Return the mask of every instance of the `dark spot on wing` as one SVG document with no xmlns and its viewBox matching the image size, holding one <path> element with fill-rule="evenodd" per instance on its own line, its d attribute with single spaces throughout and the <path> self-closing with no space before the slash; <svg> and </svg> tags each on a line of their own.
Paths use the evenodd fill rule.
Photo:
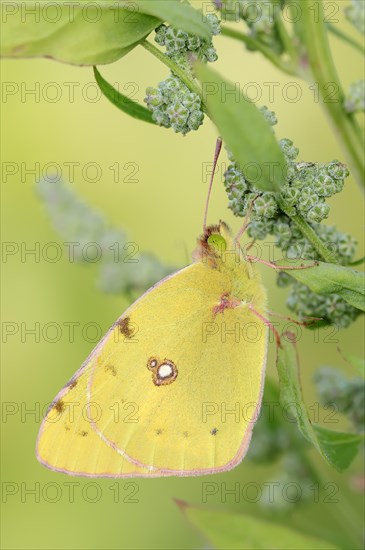
<svg viewBox="0 0 365 550">
<path fill-rule="evenodd" d="M 184 431 L 183 434 L 184 438 L 188 438 L 189 437 L 189 433 L 186 431 Z"/>
<path fill-rule="evenodd" d="M 83 437 L 86 437 L 88 434 L 88 432 L 83 430 L 79 432 L 79 435 Z"/>
<path fill-rule="evenodd" d="M 114 365 L 109 364 L 104 367 L 104 368 L 106 372 L 111 372 L 109 373 L 113 376 L 116 376 L 117 372 L 115 367 L 114 366 Z"/>
<path fill-rule="evenodd" d="M 218 430 L 219 429 L 215 428 L 213 429 L 212 429 L 210 433 L 211 433 L 211 435 L 215 436 L 217 434 Z"/>
<path fill-rule="evenodd" d="M 131 338 L 133 334 L 133 331 L 131 327 L 130 326 L 130 317 L 126 317 L 124 318 L 119 320 L 118 323 L 119 329 L 122 334 L 127 338 Z"/>
<path fill-rule="evenodd" d="M 79 381 L 76 380 L 72 381 L 69 385 L 69 389 L 73 389 L 75 386 L 76 388 L 76 386 L 78 382 Z"/>
<path fill-rule="evenodd" d="M 161 435 L 162 434 L 162 430 L 160 429 L 156 429 L 155 431 L 156 435 Z"/>
<path fill-rule="evenodd" d="M 63 401 L 62 400 L 58 400 L 60 401 L 57 401 L 54 407 L 57 412 L 61 414 L 64 410 L 65 409 L 65 405 Z"/>
</svg>

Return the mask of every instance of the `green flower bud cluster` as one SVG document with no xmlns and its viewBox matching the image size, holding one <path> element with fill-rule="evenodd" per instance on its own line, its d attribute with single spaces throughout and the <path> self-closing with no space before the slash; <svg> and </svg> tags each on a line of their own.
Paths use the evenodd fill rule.
<svg viewBox="0 0 365 550">
<path fill-rule="evenodd" d="M 310 223 L 319 223 L 328 216 L 330 208 L 325 200 L 343 189 L 345 177 L 349 176 L 347 168 L 336 160 L 322 166 L 311 163 L 294 163 L 299 151 L 290 139 L 281 139 L 280 146 L 288 163 L 287 182 L 281 189 L 281 196 L 292 215 L 299 213 Z M 250 230 L 251 236 L 263 239 L 268 234 L 273 233 L 275 225 L 283 221 L 280 209 L 274 193 L 261 191 L 253 183 L 248 181 L 242 172 L 238 163 L 232 161 L 225 174 L 225 185 L 229 200 L 229 207 L 237 216 L 244 216 L 252 205 L 252 223 Z M 266 109 L 260 111 L 273 126 L 276 122 L 275 115 Z M 281 224 L 278 235 L 279 245 L 282 240 L 286 241 L 289 234 Z"/>
<path fill-rule="evenodd" d="M 273 8 L 273 4 L 265 0 L 258 0 L 255 2 L 248 0 L 246 2 L 246 9 L 244 9 L 244 19 L 250 30 L 250 35 L 272 49 L 279 54 L 283 52 L 283 47 L 276 27 L 275 12 Z"/>
<path fill-rule="evenodd" d="M 167 79 L 159 83 L 157 88 L 147 87 L 146 96 L 144 100 L 152 114 L 152 118 L 158 125 L 168 128 L 172 127 L 175 132 L 185 134 L 200 127 L 204 119 L 201 98 L 195 93 L 190 91 L 187 86 L 179 77 L 172 73 Z M 212 62 L 217 60 L 217 54 L 211 39 L 207 40 L 171 26 L 161 25 L 156 30 L 155 41 L 166 49 L 165 55 L 171 59 L 193 79 L 189 56 L 192 55 L 204 62 Z M 213 36 L 220 33 L 220 23 L 216 15 L 210 14 L 205 17 Z"/>
<path fill-rule="evenodd" d="M 107 248 L 112 243 L 119 242 L 123 243 L 126 242 L 126 234 L 120 229 L 112 231 L 105 219 L 99 212 L 92 209 L 75 194 L 69 186 L 67 186 L 60 180 L 45 178 L 37 182 L 36 187 L 37 192 L 43 203 L 54 229 L 60 234 L 65 242 L 74 242 L 79 245 L 73 248 L 74 259 L 81 262 L 90 261 L 87 255 L 83 254 L 84 247 L 91 243 L 97 243 L 102 251 L 104 258 L 113 252 Z"/>
<path fill-rule="evenodd" d="M 271 234 L 274 238 L 274 244 L 283 251 L 287 259 L 320 259 L 312 244 L 305 238 L 296 224 L 289 216 L 299 214 L 307 221 L 327 247 L 334 252 L 342 265 L 349 264 L 353 259 L 356 248 L 356 242 L 350 235 L 337 231 L 335 227 L 321 225 L 322 220 L 328 216 L 329 206 L 326 201 L 331 196 L 341 191 L 344 185 L 344 180 L 349 173 L 345 165 L 337 161 L 333 161 L 324 165 L 304 162 L 296 163 L 299 152 L 291 140 L 282 138 L 280 145 L 288 164 L 287 181 L 281 188 L 279 201 L 275 193 L 262 191 L 246 178 L 230 152 L 227 153 L 231 162 L 226 172 L 224 181 L 229 201 L 229 207 L 235 215 L 243 217 L 251 209 L 251 222 L 248 228 L 248 235 L 255 240 L 264 240 Z M 278 276 L 278 285 L 282 287 L 293 284 L 292 288 L 287 300 L 287 306 L 301 318 L 305 316 L 322 317 L 327 323 L 335 323 L 342 328 L 350 325 L 360 312 L 337 295 L 321 296 L 310 291 L 308 287 L 297 282 L 289 275 L 282 273 Z M 276 124 L 276 116 L 265 107 L 260 110 L 272 126 Z M 285 203 L 285 214 L 280 207 L 281 201 Z"/>
<path fill-rule="evenodd" d="M 220 10 L 222 20 L 226 21 L 235 20 L 233 21 L 243 20 L 246 24 L 250 32 L 250 36 L 256 40 L 266 45 L 279 54 L 283 52 L 283 46 L 277 29 L 276 20 L 276 11 L 279 7 L 277 2 L 270 2 L 270 0 L 214 0 L 217 9 Z"/>
<path fill-rule="evenodd" d="M 365 5 L 363 0 L 351 0 L 351 4 L 345 8 L 345 14 L 350 23 L 360 32 L 365 35 Z"/>
<path fill-rule="evenodd" d="M 217 10 L 219 10 L 223 21 L 238 21 L 238 19 L 243 19 L 244 11 L 247 0 L 212 0 Z"/>
<path fill-rule="evenodd" d="M 334 294 L 328 295 L 320 295 L 313 292 L 305 285 L 295 281 L 291 276 L 285 273 L 279 273 L 277 280 L 278 286 L 283 287 L 293 283 L 286 302 L 288 307 L 301 319 L 308 316 L 322 318 L 325 323 L 331 323 L 341 328 L 346 328 L 357 318 L 360 312 L 338 295 Z M 284 250 L 287 258 L 292 259 L 301 257 L 308 259 L 319 259 L 318 255 L 313 247 L 302 235 L 295 224 L 290 219 L 289 223 L 282 221 L 282 225 L 274 226 L 273 233 L 276 237 L 276 244 Z M 338 231 L 334 226 L 325 226 L 318 224 L 312 224 L 313 228 L 326 247 L 336 253 L 339 263 L 343 265 L 349 264 L 353 259 L 356 249 L 356 242 L 351 235 Z M 278 239 L 278 231 L 285 235 L 291 233 L 290 239 L 286 241 Z"/>
<path fill-rule="evenodd" d="M 187 58 L 187 54 L 192 54 L 198 59 L 204 62 L 214 62 L 218 58 L 217 53 L 211 39 L 204 39 L 171 26 L 162 25 L 156 29 L 155 40 L 159 45 L 166 47 L 166 55 L 173 59 L 177 64 L 185 69 L 190 69 L 189 62 Z M 203 17 L 209 26 L 213 36 L 220 34 L 220 23 L 216 15 L 212 14 Z"/>
<path fill-rule="evenodd" d="M 313 292 L 305 285 L 295 281 L 291 276 L 285 273 L 280 273 L 277 280 L 278 286 L 282 287 L 292 283 L 291 289 L 286 301 L 287 306 L 301 319 L 308 317 L 322 318 L 325 323 L 333 324 L 340 328 L 346 328 L 359 316 L 360 311 L 349 304 L 343 298 L 336 294 L 326 295 L 320 295 Z M 311 225 L 319 237 L 329 250 L 333 250 L 336 254 L 340 264 L 347 265 L 352 261 L 356 250 L 356 242 L 351 235 L 338 231 L 334 226 L 325 226 L 318 224 Z M 313 247 L 301 234 L 294 222 L 290 221 L 289 226 L 292 233 L 291 240 L 283 248 L 287 258 L 295 258 L 302 257 L 308 259 L 319 259 L 318 255 Z M 277 237 L 278 227 L 274 228 L 273 232 Z M 277 239 L 276 244 L 282 244 Z"/>
<path fill-rule="evenodd" d="M 295 223 L 285 215 L 278 218 L 277 222 L 272 224 L 272 228 L 270 232 L 265 233 L 265 237 L 269 234 L 276 236 L 275 245 L 282 249 L 288 259 L 294 259 L 303 258 L 313 260 L 319 259 L 318 255 L 312 244 L 305 239 Z M 351 235 L 338 231 L 334 226 L 323 226 L 319 224 L 312 224 L 313 228 L 319 237 L 329 250 L 333 250 L 336 254 L 341 265 L 346 265 L 351 262 L 356 251 L 356 246 L 357 242 Z M 261 239 L 254 234 L 249 235 L 254 238 Z M 256 223 L 252 227 L 256 230 Z"/>
<path fill-rule="evenodd" d="M 159 83 L 157 89 L 151 87 L 147 88 L 145 101 L 148 107 L 152 112 L 152 117 L 156 123 L 167 128 L 172 127 L 175 132 L 185 134 L 192 130 L 197 130 L 202 123 L 204 118 L 201 104 L 201 100 L 198 95 L 190 91 L 188 88 L 177 76 L 171 75 L 165 80 Z"/>
<path fill-rule="evenodd" d="M 347 328 L 360 314 L 359 310 L 350 305 L 342 298 L 338 295 L 334 294 L 326 295 L 320 295 L 313 292 L 305 285 L 294 282 L 286 302 L 289 309 L 296 313 L 300 320 L 308 316 L 321 318 L 326 324 L 333 324 L 340 328 Z"/>
<path fill-rule="evenodd" d="M 365 80 L 360 80 L 351 84 L 346 98 L 344 106 L 347 112 L 351 113 L 361 111 L 365 111 Z"/>
<path fill-rule="evenodd" d="M 363 432 L 365 423 L 365 381 L 360 378 L 347 379 L 340 370 L 330 367 L 320 367 L 315 374 L 314 380 L 319 397 L 322 405 L 327 405 L 332 403 L 337 410 L 348 417 L 357 432 Z"/>
<path fill-rule="evenodd" d="M 268 106 L 263 106 L 258 109 L 263 113 L 265 119 L 271 127 L 277 124 L 277 118 L 274 112 L 269 110 L 267 107 Z"/>
</svg>

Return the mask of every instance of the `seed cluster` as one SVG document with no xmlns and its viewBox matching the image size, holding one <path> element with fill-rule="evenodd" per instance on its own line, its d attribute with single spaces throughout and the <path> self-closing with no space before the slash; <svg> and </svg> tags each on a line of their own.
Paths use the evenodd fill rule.
<svg viewBox="0 0 365 550">
<path fill-rule="evenodd" d="M 278 54 L 281 54 L 284 50 L 277 27 L 276 18 L 276 14 L 280 8 L 279 4 L 272 3 L 265 0 L 214 0 L 215 6 L 220 12 L 223 21 L 238 21 L 240 20 L 246 24 L 249 31 L 249 36 L 260 42 Z"/>
<path fill-rule="evenodd" d="M 350 23 L 357 29 L 360 33 L 365 34 L 365 5 L 363 0 L 351 0 L 351 4 L 345 8 L 345 14 Z"/>
<path fill-rule="evenodd" d="M 64 250 L 71 262 L 83 262 L 91 264 L 97 267 L 98 278 L 97 283 L 101 290 L 108 293 L 132 293 L 144 290 L 173 271 L 173 266 L 164 265 L 154 254 L 139 252 L 123 230 L 110 224 L 103 215 L 79 198 L 68 184 L 55 180 L 43 179 L 36 183 L 36 188 L 45 209 L 55 229 L 61 237 L 63 242 L 75 245 Z"/>
<path fill-rule="evenodd" d="M 176 133 L 186 134 L 192 130 L 197 130 L 203 122 L 204 118 L 201 99 L 198 94 L 191 92 L 188 88 L 176 74 L 172 73 L 167 79 L 159 83 L 157 88 L 147 87 L 145 101 L 152 114 L 153 119 L 158 125 L 168 128 L 172 127 Z M 180 69 L 184 70 L 189 77 L 193 80 L 190 61 L 191 56 L 203 62 L 214 62 L 217 58 L 217 54 L 211 39 L 204 39 L 171 26 L 162 25 L 156 29 L 155 41 L 166 49 L 165 55 L 172 59 Z M 216 15 L 210 14 L 205 17 L 213 36 L 220 33 L 220 24 Z"/>
<path fill-rule="evenodd" d="M 365 111 L 365 80 L 360 80 L 350 84 L 349 90 L 345 100 L 344 106 L 347 112 L 352 113 L 354 112 Z"/>
<path fill-rule="evenodd" d="M 192 130 L 197 130 L 202 123 L 204 118 L 204 114 L 201 107 L 201 101 L 198 95 L 190 91 L 188 88 L 177 76 L 171 75 L 165 80 L 159 83 L 157 88 L 151 87 L 147 88 L 145 101 L 148 107 L 152 112 L 152 119 L 159 125 L 167 128 L 172 127 L 176 133 L 180 133 L 185 134 Z"/>
<path fill-rule="evenodd" d="M 365 423 L 365 381 L 361 378 L 354 378 L 350 379 L 344 376 L 342 372 L 332 367 L 325 366 L 318 369 L 315 375 L 314 380 L 321 404 L 326 405 L 332 403 L 337 410 L 348 417 L 357 432 L 363 432 Z"/>
</svg>

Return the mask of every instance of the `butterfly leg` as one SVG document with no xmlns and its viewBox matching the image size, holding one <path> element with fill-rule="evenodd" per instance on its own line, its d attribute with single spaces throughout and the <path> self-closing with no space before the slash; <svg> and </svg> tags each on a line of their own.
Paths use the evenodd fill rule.
<svg viewBox="0 0 365 550">
<path fill-rule="evenodd" d="M 291 322 L 298 325 L 307 327 L 313 324 L 317 321 L 320 321 L 324 319 L 322 318 L 316 317 L 306 316 L 304 321 L 301 322 L 290 317 L 279 314 L 271 311 L 267 311 L 268 316 L 274 316 Z"/>
<path fill-rule="evenodd" d="M 254 239 L 246 246 L 245 247 L 246 252 L 254 246 L 256 242 L 256 239 Z"/>
<path fill-rule="evenodd" d="M 266 261 L 254 256 L 247 255 L 246 258 L 249 262 L 253 262 L 256 261 L 263 264 L 276 270 L 294 270 L 307 269 L 315 267 L 319 265 L 319 261 L 314 261 L 313 263 L 308 265 L 292 266 L 286 266 L 278 265 L 272 262 Z"/>
<path fill-rule="evenodd" d="M 251 222 L 251 215 L 253 208 L 255 200 L 259 197 L 258 193 L 252 200 L 250 204 L 249 208 L 245 216 L 243 224 L 234 240 L 238 243 L 240 239 L 244 233 Z"/>
<path fill-rule="evenodd" d="M 277 346 L 281 348 L 281 343 L 280 336 L 278 332 L 274 326 L 268 319 L 263 316 L 257 311 L 256 311 L 252 305 L 253 304 L 249 304 L 248 307 L 265 325 L 269 327 L 269 328 L 273 333 L 275 337 Z"/>
</svg>

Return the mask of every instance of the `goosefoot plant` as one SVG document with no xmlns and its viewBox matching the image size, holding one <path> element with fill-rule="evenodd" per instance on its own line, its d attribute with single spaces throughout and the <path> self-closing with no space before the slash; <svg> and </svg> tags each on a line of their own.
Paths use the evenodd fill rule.
<svg viewBox="0 0 365 550">
<path fill-rule="evenodd" d="M 101 9 L 102 17 L 91 26 L 78 8 L 72 21 L 66 5 L 61 6 L 61 16 L 55 24 L 41 18 L 37 26 L 37 42 L 32 41 L 32 21 L 20 25 L 21 10 L 9 10 L 5 1 L 1 6 L 6 21 L 2 46 L 2 57 L 46 56 L 77 65 L 92 65 L 96 81 L 105 97 L 127 115 L 184 135 L 198 130 L 207 117 L 213 121 L 225 144 L 230 162 L 224 176 L 228 205 L 234 215 L 241 217 L 252 211 L 248 234 L 254 242 L 271 238 L 291 266 L 318 263 L 316 269 L 280 270 L 277 277 L 279 287 L 290 287 L 286 305 L 302 320 L 312 316 L 319 323 L 347 328 L 364 312 L 364 278 L 353 267 L 363 262 L 356 259 L 356 241 L 351 235 L 323 223 L 330 211 L 329 199 L 342 190 L 350 171 L 342 161 L 333 160 L 321 165 L 311 161 L 298 162 L 299 150 L 289 138 L 277 139 L 273 128 L 277 123 L 276 115 L 265 106 L 258 108 L 241 93 L 239 101 L 229 94 L 221 101 L 221 91 L 233 85 L 209 67 L 218 59 L 218 35 L 229 37 L 238 45 L 235 55 L 241 55 L 241 44 L 249 51 L 259 52 L 281 72 L 307 80 L 328 114 L 353 176 L 363 187 L 364 179 L 363 135 L 356 117 L 364 110 L 365 98 L 364 80 L 354 82 L 345 95 L 336 70 L 328 39 L 329 32 L 364 54 L 357 32 L 364 34 L 364 2 L 353 0 L 345 6 L 344 14 L 354 26 L 354 36 L 344 34 L 322 1 L 250 0 L 215 0 L 203 3 L 203 12 L 184 1 L 136 0 L 132 2 L 102 3 L 88 9 Z M 342 471 L 349 467 L 360 449 L 364 427 L 364 385 L 362 360 L 341 351 L 343 358 L 354 367 L 354 377 L 350 380 L 333 367 L 323 366 L 317 371 L 314 381 L 321 403 L 326 406 L 330 404 L 348 419 L 349 429 L 339 433 L 311 423 L 301 391 L 298 360 L 292 334 L 286 333 L 278 352 L 279 385 L 267 379 L 262 415 L 255 429 L 249 457 L 258 464 L 277 462 L 277 473 L 270 481 L 282 487 L 288 481 L 299 483 L 304 490 L 302 503 L 309 499 L 313 486 L 320 483 L 322 477 L 311 462 L 309 450 L 314 447 L 330 467 Z M 333 533 L 326 534 L 329 541 L 319 540 L 315 531 L 305 534 L 285 526 L 226 512 L 195 508 L 179 501 L 179 505 L 189 519 L 218 547 L 237 547 L 240 543 L 253 548 L 271 547 L 274 542 L 289 541 L 285 548 L 360 548 L 362 543 L 358 526 L 354 524 L 349 502 L 334 511 Z M 107 252 L 113 242 L 126 243 L 125 233 L 113 227 L 60 182 L 40 181 L 36 186 L 57 231 L 70 240 L 100 242 Z M 96 66 L 120 59 L 136 47 L 141 47 L 165 65 L 169 73 L 161 83 L 153 83 L 146 89 L 144 105 L 131 100 L 112 87 L 102 76 Z M 149 285 L 171 270 L 152 255 L 144 255 L 133 273 L 106 252 L 98 279 L 102 289 L 109 292 L 131 293 Z M 300 505 L 293 499 L 271 499 L 269 491 L 261 501 L 262 506 L 286 514 Z M 281 411 L 295 403 L 292 424 L 265 413 L 265 403 L 279 402 Z M 246 537 L 253 528 L 257 544 Z"/>
</svg>

